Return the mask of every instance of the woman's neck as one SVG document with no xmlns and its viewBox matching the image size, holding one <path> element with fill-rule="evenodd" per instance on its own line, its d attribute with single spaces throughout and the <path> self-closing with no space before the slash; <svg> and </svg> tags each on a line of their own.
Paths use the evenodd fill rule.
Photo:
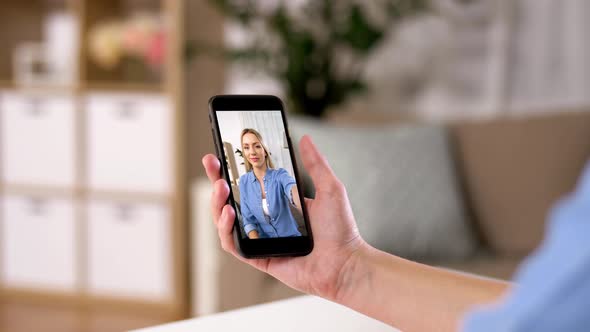
<svg viewBox="0 0 590 332">
<path fill-rule="evenodd" d="M 267 169 L 266 165 L 261 166 L 263 167 L 257 168 L 253 168 L 253 171 L 257 179 L 261 180 L 262 179 L 263 179 L 266 173 Z"/>
</svg>

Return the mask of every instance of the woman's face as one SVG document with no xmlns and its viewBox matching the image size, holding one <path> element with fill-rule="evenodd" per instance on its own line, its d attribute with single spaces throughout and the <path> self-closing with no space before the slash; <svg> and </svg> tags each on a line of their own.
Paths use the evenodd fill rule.
<svg viewBox="0 0 590 332">
<path fill-rule="evenodd" d="M 265 164 L 266 158 L 264 149 L 259 139 L 252 133 L 248 133 L 243 136 L 242 141 L 242 145 L 244 157 L 251 163 L 254 168 L 262 168 Z"/>
</svg>

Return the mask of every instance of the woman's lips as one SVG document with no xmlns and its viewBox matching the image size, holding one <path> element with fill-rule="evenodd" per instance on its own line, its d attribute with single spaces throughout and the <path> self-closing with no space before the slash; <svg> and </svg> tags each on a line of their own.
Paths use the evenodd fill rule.
<svg viewBox="0 0 590 332">
<path fill-rule="evenodd" d="M 249 159 L 253 162 L 256 162 L 260 159 L 258 158 L 251 158 Z"/>
</svg>

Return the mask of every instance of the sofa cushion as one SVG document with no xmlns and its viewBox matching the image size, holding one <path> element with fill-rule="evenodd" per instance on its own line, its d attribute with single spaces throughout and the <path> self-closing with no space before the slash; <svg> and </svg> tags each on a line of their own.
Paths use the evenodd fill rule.
<svg viewBox="0 0 590 332">
<path fill-rule="evenodd" d="M 492 248 L 500 253 L 514 255 L 529 253 L 538 245 L 543 236 L 544 224 L 547 213 L 553 203 L 561 196 L 572 190 L 582 168 L 590 156 L 590 112 L 571 112 L 550 115 L 516 118 L 508 118 L 476 123 L 465 123 L 454 126 L 453 131 L 456 144 L 458 165 L 464 177 L 465 190 L 482 235 Z"/>
<path fill-rule="evenodd" d="M 345 185 L 360 232 L 364 239 L 377 248 L 408 258 L 454 258 L 469 256 L 474 250 L 474 239 L 466 221 L 462 199 L 458 189 L 453 164 L 450 156 L 446 130 L 442 127 L 409 125 L 395 126 L 360 127 L 325 124 L 293 118 L 291 122 L 293 141 L 297 143 L 303 134 L 309 134 L 321 151 L 327 158 L 335 173 Z"/>
</svg>

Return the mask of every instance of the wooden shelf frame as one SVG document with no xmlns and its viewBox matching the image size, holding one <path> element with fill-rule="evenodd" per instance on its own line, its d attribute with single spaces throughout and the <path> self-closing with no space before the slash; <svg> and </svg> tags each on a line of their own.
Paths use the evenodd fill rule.
<svg viewBox="0 0 590 332">
<path fill-rule="evenodd" d="M 95 78 L 91 71 L 87 51 L 87 41 L 89 25 L 95 20 L 96 11 L 89 10 L 99 5 L 106 11 L 110 10 L 108 4 L 125 2 L 128 0 L 63 0 L 64 7 L 77 17 L 79 30 L 77 65 L 78 77 L 72 86 L 47 86 L 27 87 L 17 86 L 10 75 L 3 75 L 0 69 L 0 89 L 36 93 L 72 94 L 76 101 L 75 119 L 76 133 L 76 186 L 69 188 L 46 187 L 34 184 L 11 184 L 0 182 L 0 197 L 9 194 L 24 194 L 33 196 L 70 197 L 76 202 L 82 202 L 91 199 L 110 199 L 118 201 L 135 201 L 149 203 L 164 203 L 170 207 L 171 215 L 170 230 L 171 238 L 172 292 L 170 301 L 158 302 L 112 296 L 98 296 L 89 294 L 85 285 L 88 279 L 87 244 L 88 223 L 82 205 L 76 208 L 76 223 L 77 245 L 80 250 L 77 260 L 79 284 L 74 292 L 56 292 L 40 289 L 22 289 L 10 288 L 0 284 L 0 296 L 37 302 L 57 303 L 87 308 L 119 308 L 140 313 L 163 315 L 171 319 L 187 318 L 189 312 L 188 285 L 188 182 L 185 152 L 186 145 L 184 91 L 184 65 L 183 56 L 185 0 L 151 0 L 147 2 L 158 4 L 167 26 L 167 38 L 165 72 L 160 82 L 141 82 L 115 79 L 109 80 Z M 84 111 L 84 96 L 89 92 L 138 93 L 156 94 L 166 96 L 170 102 L 173 112 L 171 133 L 172 169 L 171 180 L 173 191 L 168 194 L 159 194 L 128 191 L 95 191 L 83 186 L 87 182 L 85 150 L 86 116 Z M 4 154 L 0 150 L 0 164 Z M 39 19 L 38 13 L 34 13 L 35 19 Z M 113 16 L 120 16 L 121 13 L 113 13 Z M 0 8 L 11 5 L 3 4 Z"/>
</svg>

